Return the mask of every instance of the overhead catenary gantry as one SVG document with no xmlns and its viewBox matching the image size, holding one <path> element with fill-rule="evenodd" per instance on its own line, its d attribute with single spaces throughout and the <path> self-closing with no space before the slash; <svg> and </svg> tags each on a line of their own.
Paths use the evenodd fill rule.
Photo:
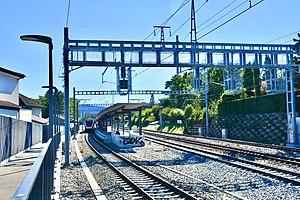
<svg viewBox="0 0 300 200">
<path fill-rule="evenodd" d="M 120 94 L 130 93 L 132 90 L 131 69 L 134 67 L 169 67 L 176 68 L 177 73 L 184 69 L 194 69 L 195 67 L 204 69 L 211 68 L 223 68 L 226 76 L 224 78 L 224 89 L 228 91 L 238 91 L 240 86 L 237 83 L 238 70 L 245 68 L 258 68 L 267 71 L 269 80 L 265 80 L 273 84 L 271 92 L 286 92 L 288 125 L 287 144 L 298 144 L 298 136 L 296 128 L 295 96 L 294 91 L 294 70 L 293 55 L 295 54 L 294 45 L 266 44 L 223 43 L 203 43 L 179 42 L 178 36 L 176 42 L 125 41 L 99 40 L 73 40 L 68 38 L 68 28 L 65 28 L 64 49 L 64 58 L 65 94 L 67 99 L 69 95 L 69 73 L 74 70 L 85 66 L 106 67 L 114 67 L 117 71 L 117 92 Z M 285 88 L 276 88 L 278 83 L 283 80 L 285 81 Z M 196 87 L 193 92 L 204 93 L 201 87 Z M 265 62 L 267 56 L 270 58 L 270 62 Z M 199 62 L 194 62 L 197 55 Z M 65 98 L 66 107 L 68 108 L 68 102 Z M 69 130 L 69 125 L 66 125 L 66 130 Z M 205 80 L 199 82 L 205 84 Z"/>
</svg>

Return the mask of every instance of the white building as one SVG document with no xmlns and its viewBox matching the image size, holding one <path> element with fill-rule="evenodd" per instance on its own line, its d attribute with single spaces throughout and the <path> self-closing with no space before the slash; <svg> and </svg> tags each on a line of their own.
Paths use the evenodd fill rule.
<svg viewBox="0 0 300 200">
<path fill-rule="evenodd" d="M 43 124 L 45 124 L 49 121 L 46 119 L 42 118 L 42 109 L 46 107 L 42 105 L 25 96 L 21 94 L 19 96 L 19 104 L 21 108 L 19 112 L 19 119 L 25 121 L 33 122 Z"/>
<path fill-rule="evenodd" d="M 27 97 L 19 93 L 19 80 L 25 77 L 25 75 L 20 73 L 14 72 L 4 68 L 0 67 L 0 115 L 2 115 L 13 118 L 18 119 L 25 121 L 38 123 L 41 124 L 45 124 L 49 121 L 43 118 L 42 117 L 42 110 L 43 106 Z"/>
<path fill-rule="evenodd" d="M 24 78 L 26 76 L 23 74 L 19 73 L 0 67 L 0 115 L 2 115 L 17 119 L 19 119 L 19 112 L 20 108 L 19 103 L 19 80 Z"/>
</svg>

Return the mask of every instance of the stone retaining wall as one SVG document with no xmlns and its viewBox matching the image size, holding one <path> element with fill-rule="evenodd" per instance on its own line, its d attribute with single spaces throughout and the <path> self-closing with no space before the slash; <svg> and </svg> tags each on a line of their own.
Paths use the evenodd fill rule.
<svg viewBox="0 0 300 200">
<path fill-rule="evenodd" d="M 287 124 L 286 113 L 270 113 L 268 114 L 252 114 L 242 115 L 222 116 L 218 116 L 215 118 L 210 120 L 209 132 L 211 137 L 221 137 L 223 127 L 224 128 L 228 129 L 228 138 L 233 139 L 249 141 L 274 144 L 286 143 L 287 139 Z"/>
</svg>

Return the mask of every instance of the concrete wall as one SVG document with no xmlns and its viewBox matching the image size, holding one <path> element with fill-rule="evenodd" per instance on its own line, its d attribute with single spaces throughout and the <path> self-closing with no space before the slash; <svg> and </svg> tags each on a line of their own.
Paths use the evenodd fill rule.
<svg viewBox="0 0 300 200">
<path fill-rule="evenodd" d="M 22 151 L 30 147 L 35 144 L 40 143 L 42 140 L 42 125 L 29 122 L 27 122 L 3 116 L 0 116 L 0 162 L 1 162 Z"/>
</svg>

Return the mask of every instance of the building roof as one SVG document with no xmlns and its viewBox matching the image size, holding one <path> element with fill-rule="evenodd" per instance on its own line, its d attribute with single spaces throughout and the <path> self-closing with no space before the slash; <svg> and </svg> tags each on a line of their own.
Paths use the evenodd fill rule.
<svg viewBox="0 0 300 200">
<path fill-rule="evenodd" d="M 19 101 L 20 99 L 19 103 L 21 107 L 29 107 L 33 108 L 31 107 L 40 108 L 44 108 L 46 107 L 40 104 L 25 96 L 26 95 L 19 94 Z"/>
<path fill-rule="evenodd" d="M 14 110 L 19 110 L 20 109 L 19 105 L 6 101 L 1 101 L 0 99 L 0 108 Z"/>
<path fill-rule="evenodd" d="M 143 103 L 117 103 L 99 112 L 96 118 L 98 119 L 106 115 L 111 115 L 117 113 L 127 113 L 132 111 L 136 111 L 141 109 L 147 105 Z"/>
<path fill-rule="evenodd" d="M 9 70 L 2 67 L 0 67 L 0 73 L 1 73 L 13 76 L 17 78 L 17 79 L 21 79 L 27 77 L 25 75 L 20 73 Z"/>
</svg>

